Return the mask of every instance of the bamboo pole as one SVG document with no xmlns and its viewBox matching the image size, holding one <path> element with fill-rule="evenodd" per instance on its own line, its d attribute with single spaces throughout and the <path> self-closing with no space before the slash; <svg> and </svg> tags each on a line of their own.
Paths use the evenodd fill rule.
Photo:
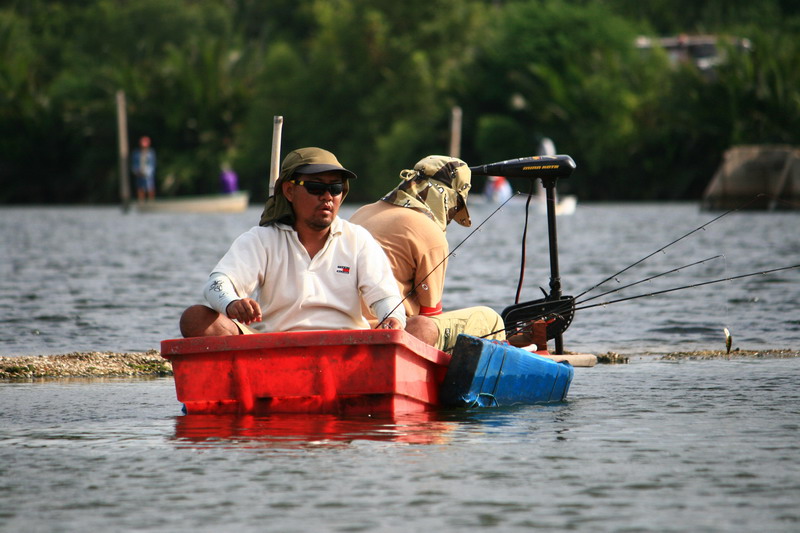
<svg viewBox="0 0 800 533">
<path fill-rule="evenodd" d="M 462 109 L 458 106 L 454 106 L 451 111 L 451 129 L 449 153 L 450 157 L 460 158 L 461 133 L 462 127 Z"/>
<path fill-rule="evenodd" d="M 116 93 L 116 104 L 118 132 L 119 174 L 119 189 L 123 212 L 127 213 L 130 207 L 129 163 L 129 147 L 127 125 L 126 100 L 124 91 L 119 89 Z"/>
<path fill-rule="evenodd" d="M 280 169 L 280 161 L 281 141 L 283 121 L 283 116 L 274 116 L 273 133 L 271 159 L 269 189 L 269 196 L 273 196 L 276 181 L 279 177 Z"/>
</svg>

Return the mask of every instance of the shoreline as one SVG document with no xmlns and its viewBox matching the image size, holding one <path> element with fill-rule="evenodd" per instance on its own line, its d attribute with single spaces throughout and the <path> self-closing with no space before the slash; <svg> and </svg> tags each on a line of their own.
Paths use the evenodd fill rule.
<svg viewBox="0 0 800 533">
<path fill-rule="evenodd" d="M 128 353 L 110 352 L 76 352 L 60 355 L 18 356 L 0 356 L 0 381 L 14 381 L 44 378 L 62 378 L 66 377 L 87 378 L 122 377 L 164 377 L 173 375 L 172 366 L 170 362 L 162 358 L 158 349 L 145 352 Z M 703 350 L 663 353 L 645 353 L 638 355 L 627 355 L 610 352 L 596 356 L 599 364 L 627 364 L 631 358 L 644 358 L 667 361 L 688 360 L 791 358 L 800 357 L 800 350 L 784 349 L 740 350 L 736 349 L 727 354 L 725 350 Z"/>
</svg>

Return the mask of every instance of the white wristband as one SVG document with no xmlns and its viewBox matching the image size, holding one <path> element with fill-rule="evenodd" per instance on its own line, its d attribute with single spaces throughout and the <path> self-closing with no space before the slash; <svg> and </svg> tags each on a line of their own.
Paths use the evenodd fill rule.
<svg viewBox="0 0 800 533">
<path fill-rule="evenodd" d="M 402 304 L 402 300 L 398 297 L 390 296 L 373 303 L 371 309 L 380 322 L 389 317 L 393 317 L 399 320 L 405 329 L 406 324 L 406 316 L 404 307 Z"/>
<path fill-rule="evenodd" d="M 211 307 L 223 315 L 227 317 L 227 307 L 232 302 L 241 299 L 238 295 L 232 282 L 226 275 L 218 272 L 213 272 L 205 286 L 204 291 L 205 298 Z"/>
</svg>

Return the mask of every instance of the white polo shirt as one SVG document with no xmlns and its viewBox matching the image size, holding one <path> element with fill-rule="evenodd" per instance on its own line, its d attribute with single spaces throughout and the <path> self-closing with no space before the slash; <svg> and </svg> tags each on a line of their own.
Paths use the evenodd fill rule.
<svg viewBox="0 0 800 533">
<path fill-rule="evenodd" d="M 322 250 L 311 259 L 291 226 L 276 224 L 266 227 L 256 226 L 238 237 L 213 270 L 228 276 L 240 297 L 251 297 L 261 304 L 263 320 L 248 325 L 252 328 L 262 332 L 344 329 L 369 329 L 369 324 L 362 315 L 361 297 L 368 306 L 393 295 L 399 303 L 401 297 L 392 273 L 389 262 L 382 249 L 366 229 L 336 217 L 331 225 L 331 232 Z"/>
</svg>

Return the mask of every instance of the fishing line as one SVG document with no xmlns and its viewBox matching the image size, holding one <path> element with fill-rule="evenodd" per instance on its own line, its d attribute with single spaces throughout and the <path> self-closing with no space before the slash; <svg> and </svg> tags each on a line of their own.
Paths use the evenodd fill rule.
<svg viewBox="0 0 800 533">
<path fill-rule="evenodd" d="M 526 203 L 525 216 L 525 220 L 522 238 L 521 257 L 520 274 L 515 299 L 515 304 L 519 303 L 520 296 L 523 283 L 526 260 L 526 245 L 529 216 L 530 204 L 533 197 L 534 189 L 536 182 L 535 180 L 530 180 L 530 189 Z"/>
<path fill-rule="evenodd" d="M 632 268 L 640 264 L 651 257 L 691 235 L 703 229 L 722 218 L 730 214 L 745 208 L 756 200 L 764 195 L 762 192 L 747 202 L 720 215 L 706 223 L 694 229 L 657 250 L 607 278 L 590 288 L 584 291 L 575 297 L 576 300 L 587 293 L 593 290 Z"/>
<path fill-rule="evenodd" d="M 504 329 L 509 332 L 512 328 L 516 329 L 512 335 L 523 330 L 533 321 L 543 318 L 543 316 L 560 316 L 564 313 L 568 313 L 577 304 L 582 304 L 613 293 L 618 292 L 636 285 L 694 266 L 722 257 L 724 255 L 718 255 L 675 268 L 623 286 L 586 299 L 576 303 L 574 299 L 565 301 L 564 303 L 550 310 L 543 315 L 536 315 L 531 319 L 521 322 L 522 326 L 511 326 Z M 517 320 L 516 324 L 521 324 Z"/>
<path fill-rule="evenodd" d="M 760 275 L 764 275 L 776 272 L 800 268 L 800 264 L 783 267 L 733 276 L 673 288 L 612 300 L 605 302 L 576 307 L 575 310 L 582 310 L 640 298 L 668 293 L 676 291 L 739 279 Z"/>
<path fill-rule="evenodd" d="M 429 276 L 444 263 L 445 263 L 450 256 L 454 255 L 456 251 L 464 242 L 481 229 L 484 224 L 510 201 L 511 199 L 520 194 L 521 192 L 517 191 L 504 201 L 458 244 L 413 287 L 409 293 L 377 324 L 376 329 L 380 327 L 391 314 L 404 303 Z"/>
<path fill-rule="evenodd" d="M 744 274 L 671 288 L 603 302 L 575 307 L 574 311 L 589 309 L 626 301 L 668 293 L 686 289 L 692 288 L 750 277 L 800 268 L 800 264 Z M 518 322 L 513 326 L 508 327 L 494 331 L 482 336 L 484 338 L 491 336 L 503 331 L 509 332 L 513 329 L 512 335 L 522 331 L 532 323 L 545 317 L 554 315 L 558 316 L 562 310 L 565 311 L 570 310 L 571 304 L 566 304 L 561 308 L 557 308 L 542 315 L 534 316 L 527 320 Z M 710 258 L 705 261 L 715 258 Z"/>
</svg>

